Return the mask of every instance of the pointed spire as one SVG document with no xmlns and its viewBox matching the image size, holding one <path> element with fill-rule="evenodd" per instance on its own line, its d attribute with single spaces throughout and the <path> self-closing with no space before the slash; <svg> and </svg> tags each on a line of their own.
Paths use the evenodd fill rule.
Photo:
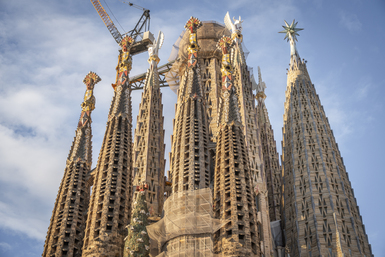
<svg viewBox="0 0 385 257">
<path fill-rule="evenodd" d="M 67 160 L 68 162 L 73 161 L 81 160 L 91 165 L 91 156 L 92 152 L 91 145 L 91 113 L 95 108 L 95 98 L 93 94 L 93 90 L 95 85 L 101 80 L 99 76 L 95 73 L 90 71 L 86 76 L 83 81 L 87 88 L 84 96 L 84 100 L 82 104 L 81 103 L 82 110 L 78 124 L 75 140 L 71 149 Z"/>
<path fill-rule="evenodd" d="M 130 54 L 130 49 L 134 41 L 131 37 L 127 36 L 121 40 L 120 45 L 122 49 L 119 55 L 118 65 L 116 68 L 117 72 L 116 83 L 111 85 L 114 89 L 115 93 L 112 104 L 110 109 L 109 118 L 110 121 L 114 116 L 117 117 L 120 115 L 124 116 L 131 115 L 131 105 L 127 101 L 128 97 L 130 97 L 130 92 L 131 90 L 129 84 L 129 74 L 132 68 L 132 58 Z"/>
<path fill-rule="evenodd" d="M 260 124 L 264 124 L 267 123 L 269 127 L 270 123 L 266 106 L 264 102 L 264 100 L 266 97 L 265 90 L 266 86 L 265 82 L 262 81 L 261 71 L 259 65 L 258 68 L 258 82 L 256 90 L 256 95 L 255 97 L 258 102 L 257 111 L 257 117 L 258 121 Z"/>
<path fill-rule="evenodd" d="M 157 40 L 152 43 L 148 48 L 150 68 L 147 71 L 144 89 L 139 107 L 139 112 L 136 125 L 133 149 L 133 164 L 135 177 L 132 184 L 136 186 L 143 184 L 147 185 L 150 193 L 146 193 L 147 201 L 147 206 L 149 209 L 151 219 L 156 219 L 161 215 L 163 203 L 164 173 L 164 141 L 163 118 L 163 114 L 162 95 L 160 91 L 159 76 L 157 65 L 159 61 L 158 52 L 162 45 L 164 36 L 160 30 Z"/>
<path fill-rule="evenodd" d="M 264 100 L 266 97 L 265 90 L 266 86 L 265 82 L 262 81 L 261 72 L 259 65 L 258 67 L 258 83 L 256 87 L 256 99 L 259 101 L 264 101 Z"/>
<path fill-rule="evenodd" d="M 148 48 L 149 59 L 148 60 L 150 67 L 147 71 L 146 78 L 146 82 L 144 88 L 146 90 L 150 87 L 155 87 L 159 88 L 159 82 L 158 80 L 159 78 L 157 66 L 160 60 L 158 56 L 159 49 L 161 48 L 164 40 L 164 35 L 162 31 L 159 31 L 158 37 L 156 41 L 153 42 L 153 44 L 149 45 Z"/>
<path fill-rule="evenodd" d="M 83 103 L 81 104 L 82 110 L 76 132 L 76 136 L 73 142 L 68 156 L 64 173 L 51 217 L 50 226 L 49 226 L 42 256 L 46 257 L 51 256 L 80 256 L 86 224 L 87 212 L 83 209 L 89 205 L 90 186 L 89 183 L 92 158 L 92 144 L 91 140 L 92 136 L 91 127 L 91 113 L 95 108 L 95 99 L 93 92 L 95 84 L 102 80 L 95 72 L 89 72 L 83 80 L 87 87 L 84 97 Z"/>
<path fill-rule="evenodd" d="M 291 60 L 290 65 L 291 66 L 296 62 L 297 64 L 300 60 L 300 58 L 297 50 L 295 41 L 298 41 L 296 37 L 300 35 L 296 32 L 303 30 L 303 28 L 298 28 L 296 27 L 298 23 L 293 20 L 293 21 L 290 25 L 285 21 L 284 21 L 286 26 L 281 26 L 285 29 L 284 30 L 279 32 L 280 33 L 284 33 L 286 34 L 284 39 L 287 39 L 287 41 L 290 41 Z"/>
</svg>

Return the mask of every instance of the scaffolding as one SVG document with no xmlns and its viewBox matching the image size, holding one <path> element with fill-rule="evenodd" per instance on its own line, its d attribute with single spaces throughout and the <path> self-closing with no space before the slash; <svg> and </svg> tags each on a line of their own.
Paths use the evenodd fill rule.
<svg viewBox="0 0 385 257">
<path fill-rule="evenodd" d="M 221 228 L 224 223 L 217 219 L 212 218 L 213 212 L 213 201 L 210 187 L 203 189 L 178 192 L 171 195 L 164 203 L 164 217 L 157 223 L 147 226 L 147 230 L 148 234 L 152 240 L 151 248 L 160 248 L 163 252 L 157 257 L 174 257 L 191 256 L 210 257 L 215 256 L 213 253 L 213 245 L 212 236 L 214 232 Z"/>
</svg>

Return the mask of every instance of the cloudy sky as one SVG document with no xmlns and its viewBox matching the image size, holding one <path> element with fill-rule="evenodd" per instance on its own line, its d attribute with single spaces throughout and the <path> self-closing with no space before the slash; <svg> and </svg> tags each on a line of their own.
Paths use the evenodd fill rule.
<svg viewBox="0 0 385 257">
<path fill-rule="evenodd" d="M 89 1 L 0 0 L 0 257 L 41 256 L 45 238 L 54 203 L 80 113 L 85 86 L 81 81 L 90 70 L 96 72 L 103 80 L 95 86 L 96 108 L 93 114 L 93 166 L 95 166 L 103 138 L 108 111 L 113 91 L 111 85 L 114 81 L 118 50 L 118 46 Z M 385 140 L 383 135 L 385 103 L 384 48 L 385 3 L 381 0 L 361 1 L 291 0 L 179 1 L 137 0 L 136 4 L 151 9 L 151 32 L 156 35 L 160 29 L 165 33 L 165 42 L 160 52 L 161 64 L 166 63 L 174 43 L 191 15 L 203 20 L 214 20 L 222 23 L 227 10 L 232 17 L 242 15 L 244 42 L 250 52 L 247 63 L 256 70 L 260 65 L 263 79 L 266 83 L 267 106 L 279 148 L 281 143 L 286 81 L 286 75 L 290 54 L 289 45 L 278 32 L 282 30 L 283 20 L 290 22 L 294 19 L 299 22 L 298 27 L 302 28 L 297 46 L 300 56 L 308 61 L 308 70 L 328 116 L 350 177 L 374 254 L 381 257 L 385 250 L 383 242 L 385 227 L 383 220 L 384 205 L 382 186 L 385 178 L 383 161 Z M 129 31 L 134 27 L 142 12 L 117 0 L 101 0 L 111 17 L 115 16 L 119 22 L 114 21 L 121 33 Z M 167 152 L 168 156 L 176 96 L 169 88 L 163 90 Z M 147 54 L 142 54 L 134 57 L 132 76 L 145 72 L 147 68 Z M 132 92 L 134 121 L 136 117 L 141 92 Z"/>
</svg>

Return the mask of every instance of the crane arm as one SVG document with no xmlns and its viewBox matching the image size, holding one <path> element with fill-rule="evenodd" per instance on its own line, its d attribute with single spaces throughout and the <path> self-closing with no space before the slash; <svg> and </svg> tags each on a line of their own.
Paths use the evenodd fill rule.
<svg viewBox="0 0 385 257">
<path fill-rule="evenodd" d="M 136 25 L 134 29 L 128 32 L 127 34 L 135 40 L 137 36 L 146 31 L 149 31 L 150 21 L 150 13 L 149 15 L 150 10 L 146 9 L 145 9 L 142 15 Z"/>
<path fill-rule="evenodd" d="M 122 36 L 114 24 L 105 10 L 101 4 L 99 0 L 90 0 L 101 18 L 108 29 L 118 44 L 119 44 L 122 39 Z"/>
</svg>

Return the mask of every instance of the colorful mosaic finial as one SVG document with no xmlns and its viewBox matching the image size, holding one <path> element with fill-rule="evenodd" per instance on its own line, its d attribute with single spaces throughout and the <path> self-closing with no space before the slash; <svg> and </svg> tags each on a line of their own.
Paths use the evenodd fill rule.
<svg viewBox="0 0 385 257">
<path fill-rule="evenodd" d="M 134 41 L 130 36 L 126 36 L 121 40 L 120 45 L 123 51 L 123 52 L 127 52 Z"/>
<path fill-rule="evenodd" d="M 199 45 L 197 43 L 197 35 L 196 33 L 198 28 L 202 26 L 202 24 L 200 20 L 194 17 L 191 17 L 186 24 L 185 27 L 188 30 L 190 30 L 189 41 L 189 45 L 187 49 L 188 53 L 188 68 L 195 67 L 197 63 L 197 53 L 199 49 Z"/>
<path fill-rule="evenodd" d="M 81 105 L 83 113 L 84 112 L 89 112 L 94 110 L 95 108 L 95 98 L 93 94 L 94 85 L 101 81 L 101 78 L 95 73 L 91 71 L 86 75 L 86 76 L 83 81 L 87 88 L 86 93 L 85 91 L 84 101 Z"/>
<path fill-rule="evenodd" d="M 221 70 L 222 76 L 222 86 L 223 90 L 230 90 L 230 89 L 232 85 L 232 68 L 230 60 L 230 54 L 229 54 L 232 43 L 233 43 L 231 38 L 227 36 L 223 36 L 218 42 L 216 46 L 222 51 L 222 66 Z"/>
<path fill-rule="evenodd" d="M 132 44 L 134 41 L 131 37 L 127 36 L 125 36 L 120 43 L 122 50 L 119 56 L 118 66 L 116 68 L 117 72 L 116 83 L 111 85 L 116 91 L 117 86 L 120 84 L 125 84 L 128 79 L 128 75 L 132 67 L 132 59 L 130 53 L 130 48 Z"/>
<path fill-rule="evenodd" d="M 91 71 L 86 75 L 86 76 L 83 81 L 84 85 L 85 83 L 87 87 L 87 89 L 91 89 L 91 86 L 93 90 L 94 85 L 101 81 L 101 78 L 95 73 Z"/>
<path fill-rule="evenodd" d="M 190 17 L 190 18 L 187 22 L 185 26 L 186 30 L 190 30 L 190 33 L 196 33 L 198 28 L 202 26 L 202 23 L 199 19 L 194 17 Z"/>
</svg>

